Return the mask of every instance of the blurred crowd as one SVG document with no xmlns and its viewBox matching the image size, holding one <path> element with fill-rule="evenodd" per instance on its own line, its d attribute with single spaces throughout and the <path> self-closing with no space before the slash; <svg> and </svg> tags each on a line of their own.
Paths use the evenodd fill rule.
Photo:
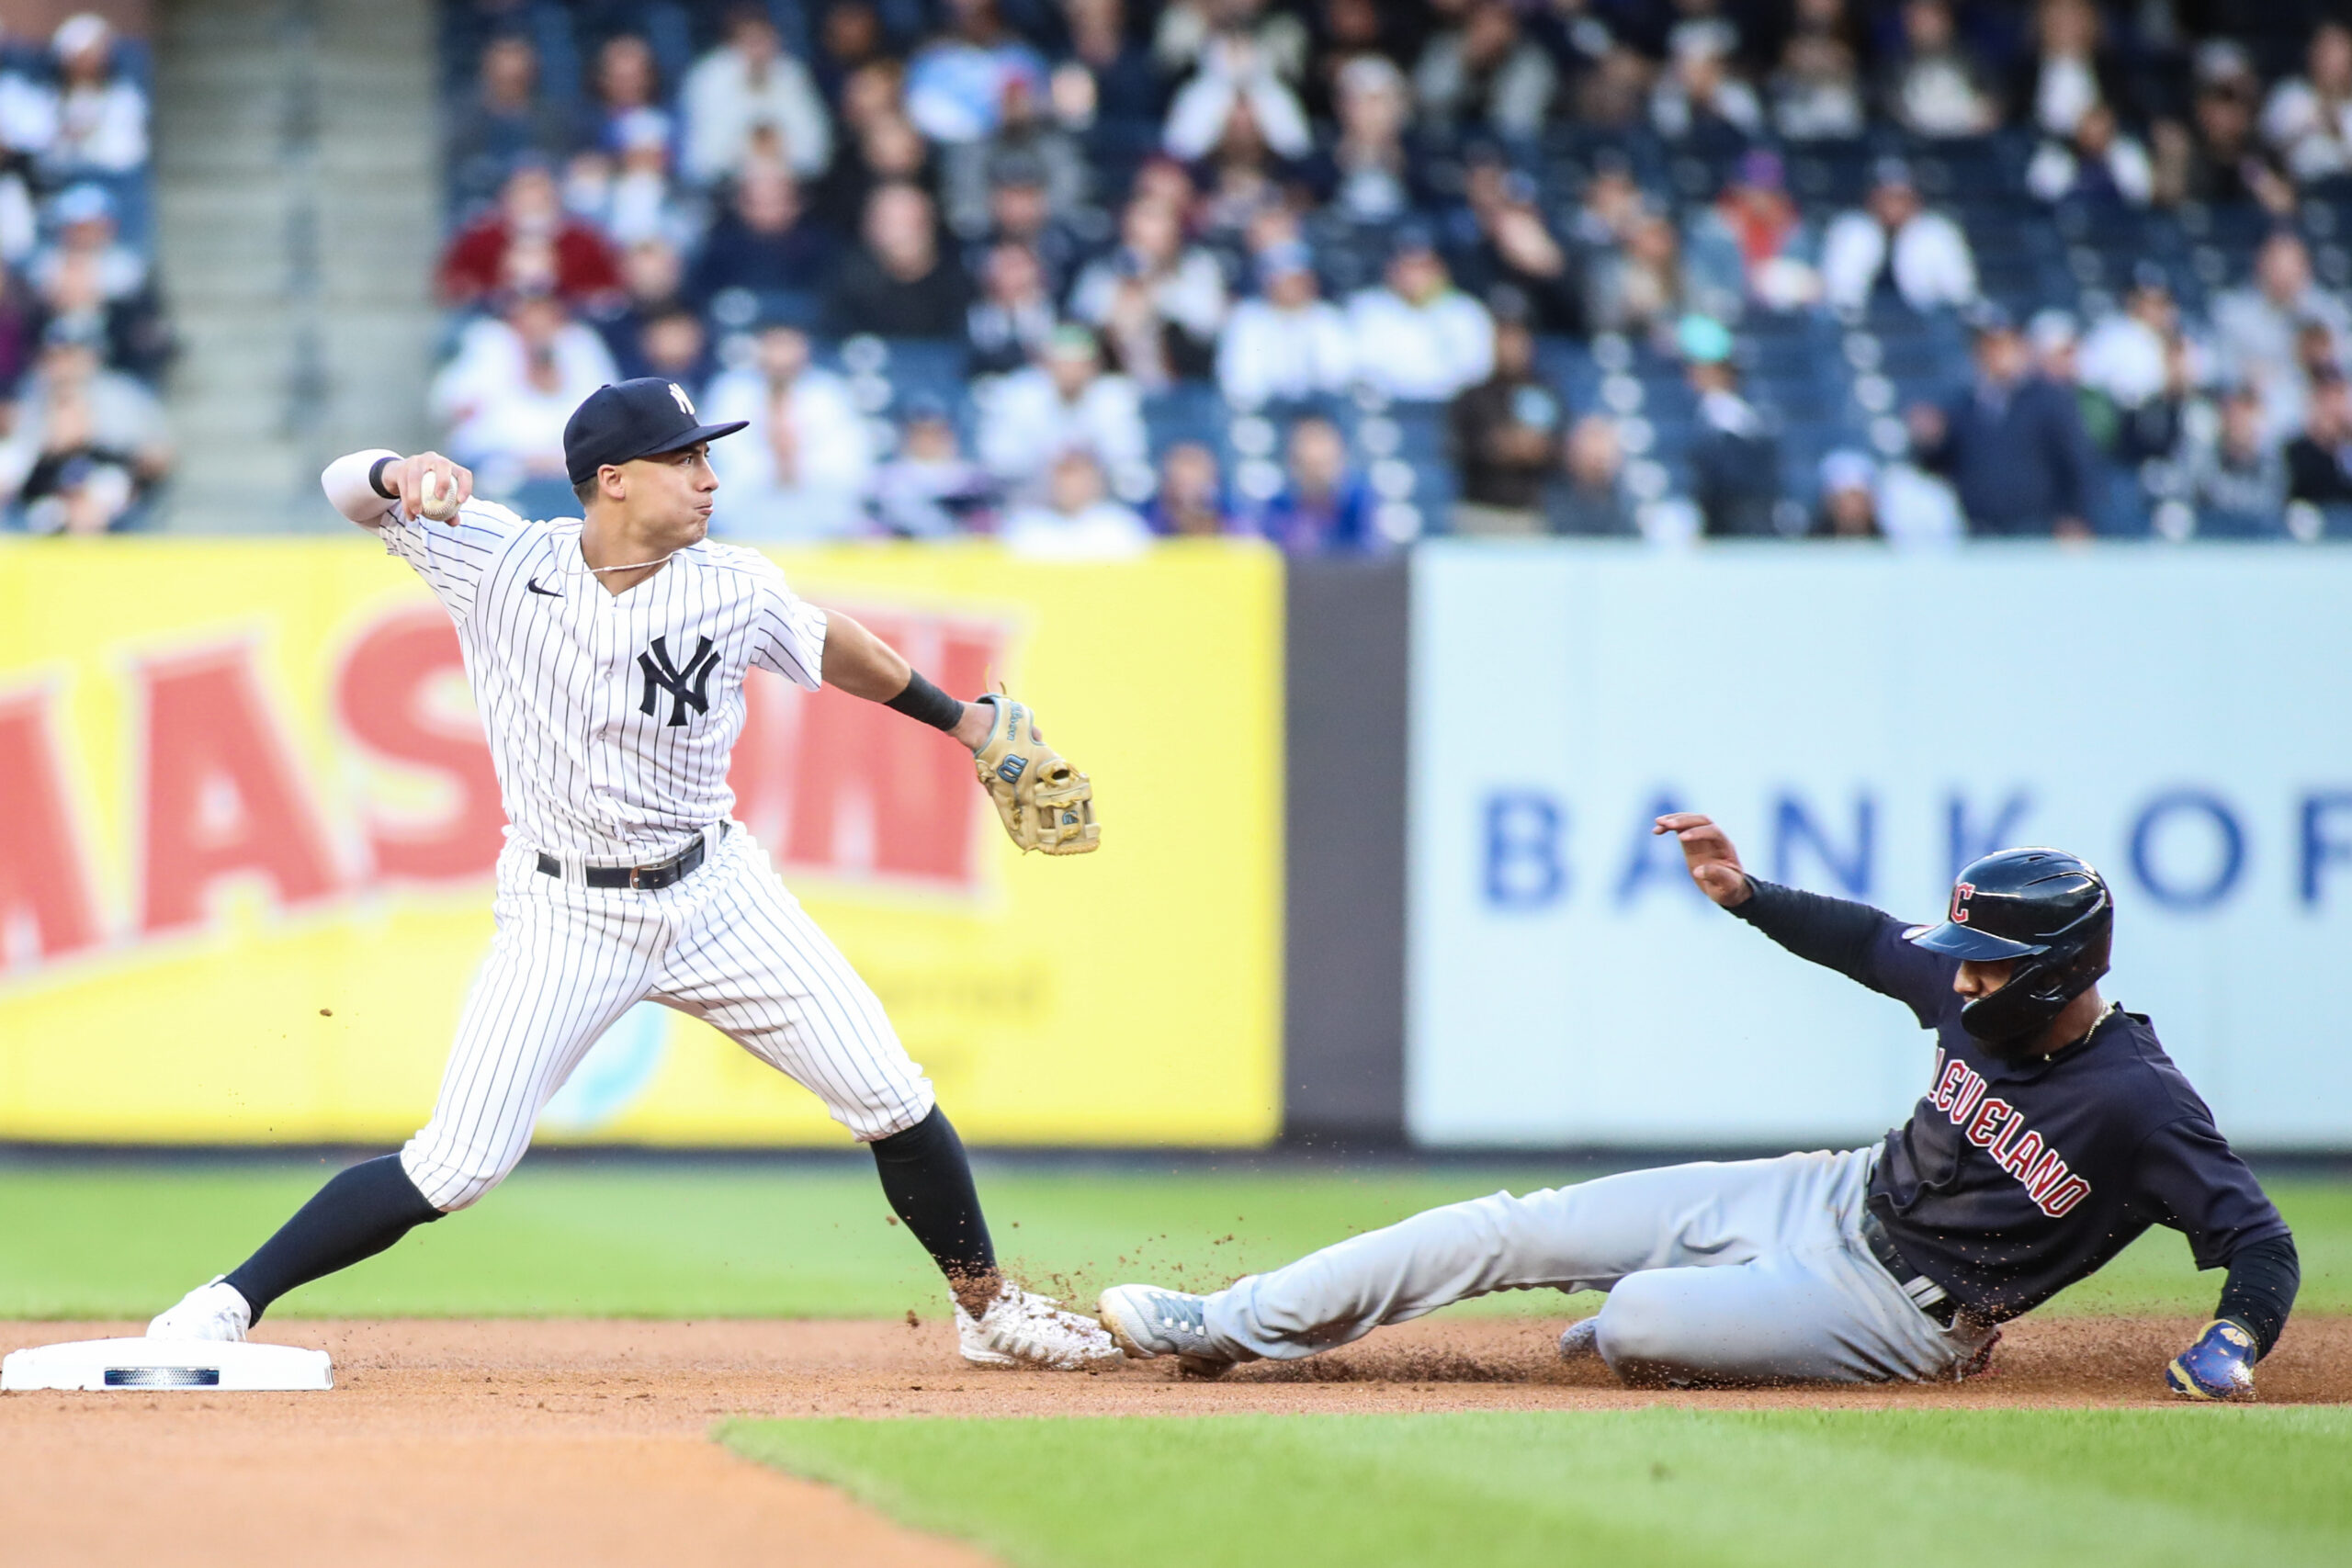
<svg viewBox="0 0 2352 1568">
<path fill-rule="evenodd" d="M 137 524 L 172 464 L 156 381 L 173 351 L 153 275 L 149 169 L 149 62 L 143 47 L 93 14 L 67 17 L 48 38 L 21 37 L 0 23 L 0 527 L 50 534 L 96 534 Z"/>
<path fill-rule="evenodd" d="M 2323 0 L 777 0 L 723 7 L 666 0 L 447 0 L 442 39 L 450 231 L 436 281 L 452 318 L 433 412 L 486 491 L 543 515 L 569 512 L 560 434 L 572 405 L 605 380 L 661 374 L 747 432 L 718 445 L 720 533 L 762 541 L 989 533 L 1039 554 L 1115 555 L 1167 535 L 1259 534 L 1292 552 L 1384 549 L 1426 533 L 1800 536 L 2321 536 L 2351 530 L 2352 21 Z M 26 152 L 23 204 L 49 203 L 20 276 L 36 291 L 91 247 L 123 257 L 106 193 Z M 74 329 L 36 299 L 21 343 L 45 376 Z M 62 28 L 47 88 L 54 104 L 83 89 Z M 136 332 L 109 319 L 96 353 L 127 370 Z"/>
</svg>

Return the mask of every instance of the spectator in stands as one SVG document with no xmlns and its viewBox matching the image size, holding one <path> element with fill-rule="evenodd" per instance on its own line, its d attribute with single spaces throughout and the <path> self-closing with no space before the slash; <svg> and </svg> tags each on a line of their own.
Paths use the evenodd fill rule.
<svg viewBox="0 0 2352 1568">
<path fill-rule="evenodd" d="M 1556 88 L 1557 73 L 1548 53 L 1523 31 L 1518 13 L 1507 0 L 1453 0 L 1436 8 L 1446 21 L 1423 48 L 1414 70 L 1414 85 L 1421 113 L 1429 122 L 1452 130 L 1476 130 L 1522 142 L 1532 141 L 1542 130 Z"/>
<path fill-rule="evenodd" d="M 1108 495 L 1102 462 L 1090 449 L 1077 446 L 1061 452 L 1051 464 L 1043 498 L 1012 509 L 1005 517 L 1001 536 L 1010 550 L 1021 555 L 1057 559 L 1114 558 L 1140 554 L 1148 548 L 1153 535 L 1137 512 Z"/>
<path fill-rule="evenodd" d="M 2215 207 L 2256 203 L 2278 220 L 2292 216 L 2296 203 L 2295 190 L 2256 133 L 2256 104 L 2262 88 L 2245 48 L 2234 40 L 2215 39 L 2200 43 L 2194 54 L 2195 86 L 2191 128 L 2165 118 L 2152 128 L 2154 200 L 2166 207 L 2193 201 Z"/>
<path fill-rule="evenodd" d="M 1004 25 L 995 0 L 945 0 L 946 30 L 919 50 L 908 66 L 906 114 L 927 139 L 947 146 L 985 140 L 1000 129 L 1008 96 L 1017 93 L 1030 105 L 1046 102 L 1048 73 L 1042 55 Z"/>
<path fill-rule="evenodd" d="M 1065 325 L 1055 332 L 1039 364 L 1005 377 L 983 405 L 977 448 L 983 462 L 1007 483 L 1017 487 L 1037 484 L 1059 452 L 1080 446 L 1117 469 L 1144 462 L 1148 444 L 1136 389 L 1125 377 L 1104 373 L 1094 335 L 1083 326 Z"/>
<path fill-rule="evenodd" d="M 1168 96 L 1166 85 L 1148 50 L 1129 37 L 1125 7 L 1121 0 L 1065 0 L 1063 9 L 1069 30 L 1069 55 L 1056 69 L 1049 89 L 1059 118 L 1069 126 L 1090 129 L 1098 123 L 1125 127 L 1159 124 Z"/>
<path fill-rule="evenodd" d="M 2012 97 L 2040 135 L 2060 144 L 2074 140 L 2084 116 L 2095 107 L 2106 108 L 2111 124 L 2131 115 L 2135 105 L 2120 62 L 2104 46 L 2102 19 L 2091 0 L 2041 0 L 2034 17 L 2035 47 L 2016 84 Z"/>
<path fill-rule="evenodd" d="M 1905 0 L 1902 9 L 1903 48 L 1884 83 L 1886 112 L 1904 129 L 1925 138 L 1945 138 L 1981 135 L 1997 128 L 2001 107 L 1991 89 L 1988 73 L 1973 51 L 1959 39 L 1949 0 Z"/>
<path fill-rule="evenodd" d="M 2352 25 L 2339 17 L 2320 23 L 2309 42 L 2305 75 L 2278 83 L 2262 109 L 2262 134 L 2282 157 L 2289 174 L 2299 182 L 2308 183 L 2352 174 Z"/>
<path fill-rule="evenodd" d="M 831 263 L 832 238 L 803 210 L 798 185 L 786 166 L 757 164 L 745 169 L 733 184 L 726 208 L 712 225 L 690 276 L 689 293 L 705 303 L 724 289 L 743 289 L 756 295 L 812 291 L 822 284 Z"/>
<path fill-rule="evenodd" d="M 2120 410 L 2135 409 L 2163 391 L 2168 379 L 2167 359 L 2171 345 L 2183 336 L 2182 323 L 2166 273 L 2158 263 L 2143 261 L 2135 268 L 2132 287 L 2125 297 L 2123 310 L 2106 316 L 2092 328 L 2080 346 L 2079 366 L 2082 382 L 2102 394 Z"/>
<path fill-rule="evenodd" d="M 968 309 L 967 322 L 969 370 L 975 376 L 1002 374 L 1021 369 L 1040 353 L 1057 322 L 1053 301 L 1046 287 L 1044 272 L 1034 251 L 1017 243 L 1000 243 L 989 252 L 982 269 L 980 295 Z"/>
<path fill-rule="evenodd" d="M 1283 78 L 1272 55 L 1250 32 L 1238 28 L 1225 28 L 1212 35 L 1202 49 L 1198 71 L 1178 90 L 1170 107 L 1160 143 L 1170 155 L 1189 163 L 1200 159 L 1226 138 L 1232 118 L 1245 114 L 1261 138 L 1279 156 L 1295 161 L 1312 151 L 1312 137 L 1306 117 L 1290 85 Z"/>
<path fill-rule="evenodd" d="M 1295 225 L 1288 183 L 1252 118 L 1245 109 L 1228 118 L 1225 133 L 1211 152 L 1203 174 L 1207 187 L 1193 210 L 1195 239 L 1228 256 L 1255 247 L 1251 232 L 1263 221 L 1279 218 Z"/>
<path fill-rule="evenodd" d="M 450 175 L 454 192 L 466 203 L 489 198 L 500 190 L 521 161 L 551 157 L 568 145 L 571 138 L 560 114 L 539 96 L 537 52 L 526 39 L 510 34 L 492 39 L 481 52 L 475 84 L 467 101 L 458 107 L 447 128 Z"/>
<path fill-rule="evenodd" d="M 623 378 L 659 377 L 677 383 L 693 399 L 699 400 L 714 368 L 707 332 L 700 317 L 689 310 L 672 307 L 648 319 L 626 347 L 628 352 L 615 352 L 618 371 Z"/>
<path fill-rule="evenodd" d="M 1705 307 L 1728 317 L 1737 315 L 1741 301 L 1736 292 L 1711 292 L 1687 265 L 1674 223 L 1662 214 L 1645 209 L 1631 221 L 1622 250 L 1598 252 L 1590 257 L 1584 277 L 1586 321 L 1594 331 L 1637 334 L 1669 332 L 1681 315 Z"/>
<path fill-rule="evenodd" d="M 872 488 L 872 516 L 886 532 L 897 537 L 935 539 L 967 532 L 993 530 L 1001 491 L 994 475 L 963 455 L 958 434 L 947 408 L 933 396 L 917 393 L 909 398 L 903 412 L 897 455 L 876 469 Z"/>
<path fill-rule="evenodd" d="M 1894 296 L 1916 311 L 1966 305 L 1977 299 L 1978 284 L 1973 254 L 1959 226 L 1941 214 L 1925 209 L 1906 164 L 1890 157 L 1876 164 L 1864 209 L 1844 212 L 1831 222 L 1823 242 L 1821 272 L 1825 301 L 1842 311 L 1860 311 L 1876 296 Z"/>
<path fill-rule="evenodd" d="M 1908 411 L 1912 446 L 1924 467 L 1950 478 L 1972 533 L 1980 536 L 2053 535 L 2071 538 L 2087 537 L 2093 457 L 2073 397 L 2032 371 L 2030 349 L 2011 321 L 1995 308 L 1984 307 L 1974 322 L 1975 381 L 1972 388 L 1942 409 L 1923 405 Z"/>
<path fill-rule="evenodd" d="M 509 299 L 503 316 L 478 319 L 464 329 L 456 355 L 435 378 L 428 397 L 431 411 L 448 429 L 448 452 L 478 471 L 476 483 L 483 494 L 511 500 L 530 516 L 561 515 L 571 507 L 563 450 L 563 432 L 574 407 L 597 387 L 620 378 L 603 340 L 594 330 L 572 319 L 559 297 L 542 292 Z"/>
<path fill-rule="evenodd" d="M 693 243 L 703 226 L 700 209 L 682 200 L 670 177 L 671 138 L 664 119 L 651 111 L 642 111 L 613 130 L 616 152 L 582 151 L 572 157 L 563 184 L 566 210 L 594 226 L 610 243 L 625 247 L 650 238 L 683 245 Z"/>
<path fill-rule="evenodd" d="M 828 291 L 824 313 L 829 332 L 839 336 L 866 332 L 886 337 L 960 339 L 966 331 L 967 284 L 955 258 L 941 252 L 932 201 L 911 185 L 879 186 L 869 198 L 863 224 L 863 244 L 838 265 Z"/>
<path fill-rule="evenodd" d="M 1227 502 L 1217 460 L 1207 446 L 1188 440 L 1171 445 L 1161 458 L 1159 487 L 1144 513 L 1146 522 L 1156 535 L 1173 537 L 1213 537 L 1235 531 L 1238 521 Z"/>
<path fill-rule="evenodd" d="M 1694 314 L 1680 321 L 1675 336 L 1697 404 L 1698 417 L 1688 454 L 1691 500 L 1700 512 L 1703 534 L 1712 536 L 1772 536 L 1779 532 L 1776 508 L 1781 497 L 1778 441 L 1762 414 L 1742 396 L 1731 334 L 1718 320 Z"/>
<path fill-rule="evenodd" d="M 40 239 L 40 226 L 33 198 L 32 161 L 28 156 L 0 140 L 0 269 L 23 266 Z M 6 115 L 5 106 L 0 106 L 0 115 Z"/>
<path fill-rule="evenodd" d="M 2298 357 L 2298 336 L 2308 322 L 2325 331 L 2340 365 L 2352 336 L 2352 320 L 2341 300 L 2314 283 L 2308 250 L 2299 236 L 2283 230 L 2272 232 L 2256 253 L 2252 285 L 2223 292 L 2212 301 L 2211 310 L 2222 375 L 2254 390 L 2264 401 L 2266 435 L 2280 441 L 2302 424 L 2306 384 Z"/>
<path fill-rule="evenodd" d="M 1296 421 L 1288 436 L 1285 485 L 1265 504 L 1256 522 L 1261 532 L 1285 553 L 1295 556 L 1371 550 L 1384 542 L 1375 524 L 1376 502 L 1367 482 L 1348 465 L 1345 440 L 1329 420 L 1313 416 Z"/>
<path fill-rule="evenodd" d="M 1636 529 L 1623 481 L 1624 456 L 1615 422 L 1605 413 L 1586 414 L 1571 427 L 1566 442 L 1561 479 L 1551 488 L 1546 499 L 1546 521 L 1551 532 L 1566 536 L 1604 536 L 1632 535 Z"/>
<path fill-rule="evenodd" d="M 1786 188 L 1782 164 L 1778 154 L 1759 149 L 1745 154 L 1716 201 L 1691 221 L 1689 242 L 1690 266 L 1705 301 L 1734 312 L 1749 301 L 1771 310 L 1789 310 L 1815 301 L 1822 289 L 1815 265 L 1813 239 Z"/>
<path fill-rule="evenodd" d="M 148 104 L 144 92 L 119 62 L 112 25 L 93 13 L 80 13 L 67 17 L 55 30 L 51 46 L 60 82 L 54 132 L 40 159 L 48 178 L 54 182 L 126 175 L 144 167 L 148 160 Z"/>
<path fill-rule="evenodd" d="M 2143 208 L 2154 195 L 2154 168 L 2145 148 L 2134 138 L 2120 132 L 2113 111 L 2103 102 L 2094 102 L 2081 110 L 2069 138 L 2047 140 L 2038 148 L 2026 171 L 2026 187 L 2040 200 L 2052 204 L 2066 201 L 2096 206 Z"/>
<path fill-rule="evenodd" d="M 730 537 L 797 541 L 837 537 L 861 531 L 863 498 L 874 460 L 866 427 L 841 378 L 811 365 L 808 336 L 796 326 L 770 323 L 759 332 L 754 363 L 718 377 L 702 405 L 703 417 L 714 423 L 748 420 L 751 428 L 730 442 L 713 444 L 711 461 L 721 481 L 714 529 Z"/>
<path fill-rule="evenodd" d="M 2327 507 L 2352 507 L 2352 382 L 2339 375 L 2316 381 L 2312 389 L 2304 426 L 2285 450 L 2290 499 Z"/>
<path fill-rule="evenodd" d="M 63 329 L 100 345 L 107 366 L 149 378 L 161 373 L 175 348 L 146 259 L 118 238 L 112 198 L 95 183 L 70 187 L 52 203 L 51 217 L 57 234 L 52 243 L 36 252 L 27 272 L 38 296 L 43 330 Z"/>
<path fill-rule="evenodd" d="M 1530 536 L 1542 531 L 1544 485 L 1558 467 L 1566 411 L 1559 394 L 1542 378 L 1535 362 L 1534 337 L 1524 320 L 1506 318 L 1494 327 L 1494 370 L 1488 378 L 1459 394 L 1450 411 L 1452 453 L 1460 479 L 1460 496 L 1451 519 L 1454 533 L 1477 536 Z"/>
<path fill-rule="evenodd" d="M 643 37 L 627 32 L 608 38 L 596 52 L 595 101 L 586 111 L 579 141 L 586 148 L 617 153 L 640 141 L 650 130 L 658 131 L 665 155 L 675 152 L 676 128 L 673 116 L 662 106 L 658 68 L 651 48 Z"/>
<path fill-rule="evenodd" d="M 1556 238 L 1540 209 L 1535 181 L 1495 158 L 1476 158 L 1468 165 L 1465 216 L 1471 231 L 1463 249 L 1461 276 L 1466 289 L 1493 303 L 1499 290 L 1510 290 L 1539 333 L 1577 333 L 1583 329 L 1583 298 L 1566 247 Z"/>
<path fill-rule="evenodd" d="M 2278 445 L 2267 434 L 2264 400 L 2254 388 L 2241 386 L 2229 389 L 2221 399 L 2218 426 L 2210 438 L 2192 443 L 2186 466 L 2188 498 L 2197 512 L 2198 533 L 2226 537 L 2258 537 L 2282 535 L 2288 488 L 2288 468 Z"/>
<path fill-rule="evenodd" d="M 1421 202 L 1421 182 L 1404 137 L 1410 108 L 1405 78 L 1392 62 L 1379 55 L 1363 55 L 1346 63 L 1337 77 L 1338 138 L 1318 161 L 1316 177 L 1317 189 L 1337 217 L 1358 226 L 1379 228 L 1400 222 Z"/>
<path fill-rule="evenodd" d="M 1223 273 L 1206 251 L 1184 244 L 1178 213 L 1160 202 L 1140 198 L 1131 201 L 1122 215 L 1119 248 L 1085 268 L 1073 287 L 1069 301 L 1070 315 L 1096 328 L 1114 365 L 1147 392 L 1162 390 L 1177 379 L 1209 374 L 1227 307 Z"/>
<path fill-rule="evenodd" d="M 819 188 L 815 215 L 837 232 L 854 232 L 860 225 L 873 193 L 885 186 L 908 185 L 930 194 L 936 183 L 932 146 L 905 117 L 894 110 L 871 116 L 857 124 L 848 142 Z"/>
<path fill-rule="evenodd" d="M 1356 347 L 1345 315 L 1319 297 L 1311 254 L 1305 245 L 1294 242 L 1267 248 L 1255 261 L 1259 294 L 1237 304 L 1223 331 L 1217 352 L 1216 378 L 1227 401 L 1239 410 L 1339 394 L 1351 383 L 1357 365 Z"/>
<path fill-rule="evenodd" d="M 997 130 L 986 137 L 945 147 L 942 156 L 942 202 L 948 224 L 956 233 L 968 237 L 984 232 L 991 220 L 991 194 L 996 173 L 1006 161 L 1024 162 L 1042 176 L 1049 207 L 1057 212 L 1076 213 L 1088 207 L 1092 192 L 1092 173 L 1080 140 L 1050 118 L 1046 103 L 1032 97 L 1025 78 L 1015 76 L 1006 85 Z"/>
<path fill-rule="evenodd" d="M 1426 231 L 1408 229 L 1397 236 L 1382 287 L 1361 291 L 1350 302 L 1348 314 L 1357 353 L 1357 373 L 1362 380 L 1390 397 L 1409 401 L 1444 401 L 1493 373 L 1493 321 L 1486 307 L 1454 288 Z"/>
<path fill-rule="evenodd" d="M 1798 0 L 1795 21 L 1770 82 L 1771 126 L 1783 138 L 1792 141 L 1848 141 L 1862 134 L 1867 121 L 1864 98 L 1853 45 L 1846 35 L 1842 0 Z"/>
<path fill-rule="evenodd" d="M 549 270 L 548 285 L 572 307 L 594 306 L 620 289 L 618 260 L 610 243 L 591 225 L 566 214 L 555 177 L 544 162 L 530 160 L 506 178 L 497 207 L 460 231 L 449 243 L 438 268 L 437 289 L 445 304 L 470 307 L 516 280 L 515 251 L 543 253 L 524 270 Z"/>
<path fill-rule="evenodd" d="M 69 330 L 52 330 L 17 401 L 6 438 L 0 440 L 0 498 L 11 502 L 24 525 L 33 532 L 81 536 L 103 533 L 132 521 L 132 507 L 170 466 L 171 455 L 164 410 L 154 394 L 130 375 L 104 367 L 95 341 Z"/>
<path fill-rule="evenodd" d="M 785 53 L 775 25 L 763 6 L 742 5 L 728 13 L 724 43 L 699 61 L 686 74 L 680 96 L 683 122 L 682 175 L 695 185 L 709 186 L 738 173 L 753 151 L 758 131 L 772 132 L 778 152 L 799 178 L 815 179 L 831 161 L 831 130 L 825 106 L 803 64 Z"/>
<path fill-rule="evenodd" d="M 1879 522 L 1876 492 L 1877 467 L 1867 455 L 1848 448 L 1825 455 L 1819 468 L 1820 493 L 1818 506 L 1809 531 L 1814 537 L 1838 539 L 1879 539 L 1885 536 Z"/>
<path fill-rule="evenodd" d="M 996 160 L 990 164 L 988 222 L 967 247 L 968 265 L 977 274 L 988 253 L 1001 244 L 1014 244 L 1030 252 L 1041 267 L 1047 294 L 1057 300 L 1066 293 L 1088 245 L 1070 225 L 1057 217 L 1045 165 L 1030 155 L 1014 152 Z"/>
<path fill-rule="evenodd" d="M 640 363 L 639 343 L 644 330 L 655 317 L 691 306 L 684 293 L 684 267 L 675 248 L 663 240 L 647 240 L 628 247 L 621 255 L 622 293 L 607 300 L 590 317 L 618 364 Z"/>
<path fill-rule="evenodd" d="M 1753 87 L 1735 73 L 1732 56 L 1737 39 L 1722 28 L 1685 26 L 1675 28 L 1668 66 L 1652 89 L 1649 105 L 1650 120 L 1659 135 L 1672 141 L 1693 141 L 1701 147 L 1728 152 L 1764 132 L 1763 107 Z"/>
<path fill-rule="evenodd" d="M 1566 237 L 1580 274 L 1590 274 L 1599 259 L 1623 246 L 1634 228 L 1649 215 L 1644 194 L 1623 152 L 1605 147 L 1593 153 L 1589 173 L 1583 184 L 1577 209 L 1567 220 Z"/>
<path fill-rule="evenodd" d="M 1277 80 L 1298 83 L 1309 62 L 1310 37 L 1297 17 L 1272 9 L 1264 0 L 1173 0 L 1162 8 L 1154 30 L 1152 56 L 1161 72 L 1173 78 L 1207 66 L 1226 35 L 1238 34 L 1250 43 Z"/>
<path fill-rule="evenodd" d="M 847 83 L 863 69 L 888 57 L 888 43 L 880 16 L 869 0 L 840 0 L 823 8 L 810 69 L 828 104 L 839 110 Z"/>
</svg>

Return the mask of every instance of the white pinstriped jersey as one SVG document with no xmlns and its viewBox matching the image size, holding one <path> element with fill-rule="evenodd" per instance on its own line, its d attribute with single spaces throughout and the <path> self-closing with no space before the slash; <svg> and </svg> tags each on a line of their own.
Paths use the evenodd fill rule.
<svg viewBox="0 0 2352 1568">
<path fill-rule="evenodd" d="M 674 553 L 661 570 L 616 596 L 606 590 L 583 560 L 580 520 L 529 522 L 496 503 L 468 502 L 453 525 L 411 518 L 392 502 L 373 520 L 355 517 L 416 569 L 453 616 L 495 766 L 511 832 L 539 850 L 596 864 L 649 864 L 678 852 L 706 826 L 727 819 L 735 801 L 727 781 L 730 752 L 744 723 L 743 681 L 755 665 L 813 690 L 820 684 L 827 616 L 794 594 L 775 564 L 746 548 L 705 541 Z"/>
</svg>

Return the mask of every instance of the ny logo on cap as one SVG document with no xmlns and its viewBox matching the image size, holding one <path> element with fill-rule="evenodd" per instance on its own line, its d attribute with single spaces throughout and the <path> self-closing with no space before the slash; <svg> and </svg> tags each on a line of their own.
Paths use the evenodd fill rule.
<svg viewBox="0 0 2352 1568">
<path fill-rule="evenodd" d="M 698 416 L 687 392 L 680 386 L 673 382 L 669 384 L 669 391 L 682 411 L 691 419 Z"/>
</svg>

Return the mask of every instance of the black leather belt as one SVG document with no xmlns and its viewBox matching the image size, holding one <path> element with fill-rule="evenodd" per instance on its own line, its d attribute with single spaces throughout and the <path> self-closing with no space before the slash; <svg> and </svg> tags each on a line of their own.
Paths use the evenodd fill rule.
<svg viewBox="0 0 2352 1568">
<path fill-rule="evenodd" d="M 673 858 L 654 864 L 631 867 L 582 867 L 583 885 L 593 888 L 650 890 L 660 889 L 678 882 L 699 866 L 706 857 L 706 843 L 700 837 Z M 537 858 L 537 870 L 545 875 L 561 877 L 561 862 L 542 852 Z"/>
<path fill-rule="evenodd" d="M 1862 1239 L 1874 1258 L 1925 1315 L 1947 1329 L 1951 1327 L 1959 1313 L 1960 1303 L 1944 1288 L 1912 1266 L 1892 1242 L 1878 1213 L 1866 1208 L 1858 1227 Z"/>
</svg>

